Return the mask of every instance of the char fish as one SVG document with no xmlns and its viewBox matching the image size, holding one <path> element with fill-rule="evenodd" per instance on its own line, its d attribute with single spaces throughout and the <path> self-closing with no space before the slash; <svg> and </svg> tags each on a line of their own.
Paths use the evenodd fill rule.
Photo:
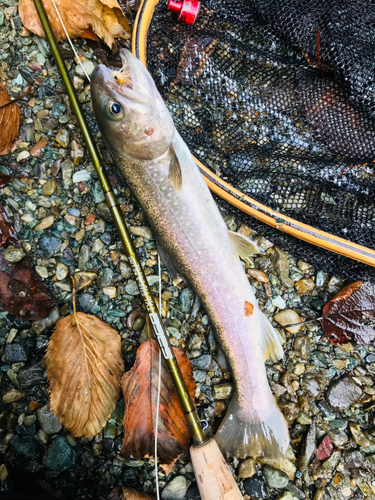
<svg viewBox="0 0 375 500">
<path fill-rule="evenodd" d="M 155 232 L 163 261 L 168 260 L 194 287 L 211 321 L 222 348 L 229 362 L 235 385 L 234 393 L 225 417 L 215 437 L 224 454 L 238 457 L 255 456 L 277 457 L 286 452 L 289 441 L 287 425 L 273 398 L 267 379 L 264 360 L 270 358 L 276 360 L 283 356 L 283 350 L 272 326 L 260 310 L 239 258 L 258 252 L 256 246 L 244 236 L 229 232 L 188 148 L 176 130 L 171 116 L 146 68 L 129 51 L 121 50 L 123 69 L 116 73 L 102 65 L 97 66 L 92 76 L 91 89 L 93 108 L 101 133 L 128 185 L 139 202 Z"/>
</svg>

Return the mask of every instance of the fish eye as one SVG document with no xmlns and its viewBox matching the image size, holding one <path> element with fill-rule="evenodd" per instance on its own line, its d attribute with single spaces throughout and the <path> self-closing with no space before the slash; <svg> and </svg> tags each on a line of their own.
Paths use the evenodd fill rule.
<svg viewBox="0 0 375 500">
<path fill-rule="evenodd" d="M 106 106 L 108 111 L 107 112 L 112 119 L 116 120 L 120 120 L 123 116 L 124 115 L 124 111 L 120 103 L 119 103 L 115 101 L 109 101 Z"/>
<path fill-rule="evenodd" d="M 122 107 L 116 102 L 112 102 L 110 105 L 110 110 L 114 115 L 118 115 L 122 111 Z"/>
</svg>

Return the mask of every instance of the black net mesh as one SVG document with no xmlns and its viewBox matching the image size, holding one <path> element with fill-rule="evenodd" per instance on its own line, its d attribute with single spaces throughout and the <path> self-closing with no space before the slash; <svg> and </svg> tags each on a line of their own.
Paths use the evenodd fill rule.
<svg viewBox="0 0 375 500">
<path fill-rule="evenodd" d="M 174 14 L 167 12 L 165 1 L 161 1 L 155 11 L 148 35 L 148 66 L 182 136 L 195 156 L 205 165 L 227 182 L 256 200 L 295 219 L 362 245 L 375 249 L 375 199 L 374 195 L 375 147 L 375 2 L 368 0 L 235 0 L 205 0 L 194 27 L 178 23 Z M 293 253 L 330 272 L 334 272 L 348 279 L 375 279 L 375 269 L 308 245 L 249 218 L 249 225 Z"/>
</svg>

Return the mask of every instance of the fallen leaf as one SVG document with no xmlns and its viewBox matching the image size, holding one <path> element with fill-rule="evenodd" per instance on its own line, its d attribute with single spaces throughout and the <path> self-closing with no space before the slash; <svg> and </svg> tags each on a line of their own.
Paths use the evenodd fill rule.
<svg viewBox="0 0 375 500">
<path fill-rule="evenodd" d="M 1 172 L 0 173 L 0 188 L 2 188 L 6 186 L 10 181 L 12 177 L 12 176 L 5 174 Z"/>
<path fill-rule="evenodd" d="M 155 500 L 155 497 L 151 497 L 147 494 L 138 492 L 132 488 L 122 486 L 118 486 L 112 490 L 107 500 Z"/>
<path fill-rule="evenodd" d="M 154 457 L 155 435 L 155 423 L 157 399 L 159 355 L 159 348 L 156 340 L 147 340 L 139 346 L 133 368 L 123 376 L 122 387 L 125 400 L 124 431 L 124 440 L 121 452 L 139 459 L 146 456 Z M 158 457 L 161 464 L 170 465 L 182 454 L 187 452 L 190 441 L 190 433 L 171 378 L 165 363 L 162 357 L 161 387 L 158 432 Z M 187 386 L 190 395 L 194 400 L 195 386 L 191 364 L 186 355 L 178 349 L 173 348 L 176 357 Z"/>
<path fill-rule="evenodd" d="M 74 437 L 92 437 L 98 434 L 106 423 L 115 407 L 121 391 L 120 381 L 124 371 L 123 361 L 121 355 L 121 338 L 118 333 L 107 324 L 94 316 L 78 312 L 59 320 L 49 342 L 44 360 L 49 384 L 51 408 L 59 420 Z"/>
<path fill-rule="evenodd" d="M 18 134 L 20 125 L 20 107 L 15 103 L 11 103 L 11 100 L 3 82 L 0 82 L 0 155 L 5 155 L 9 154 L 13 143 Z"/>
<path fill-rule="evenodd" d="M 27 320 L 36 320 L 46 317 L 51 310 L 56 305 L 56 301 L 52 296 L 35 271 L 28 257 L 24 257 L 21 261 L 13 263 L 9 262 L 4 259 L 4 251 L 10 245 L 20 248 L 22 246 L 4 208 L 0 204 L 0 303 L 2 308 L 17 317 Z"/>
<path fill-rule="evenodd" d="M 353 336 L 358 342 L 366 344 L 370 343 L 375 337 L 375 325 L 368 320 L 375 319 L 375 286 L 370 283 L 356 282 L 345 287 L 329 302 L 324 306 L 321 322 L 323 328 L 328 339 L 334 344 L 342 344 L 348 342 Z"/>
<path fill-rule="evenodd" d="M 114 0 L 110 2 L 101 3 L 100 0 L 56 0 L 56 4 L 69 36 L 73 37 L 81 37 L 96 40 L 96 35 L 100 38 L 112 49 L 115 45 L 115 38 L 129 39 L 131 30 L 123 13 L 118 2 Z M 25 27 L 38 36 L 45 37 L 33 0 L 19 0 L 19 15 Z M 48 15 L 51 26 L 58 41 L 66 40 L 66 36 L 60 21 L 54 8 L 52 2 L 44 0 L 43 3 Z"/>
</svg>

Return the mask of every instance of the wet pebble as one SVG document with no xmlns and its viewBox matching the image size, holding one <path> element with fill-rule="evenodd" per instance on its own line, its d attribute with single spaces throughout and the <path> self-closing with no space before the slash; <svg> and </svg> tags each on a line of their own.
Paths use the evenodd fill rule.
<svg viewBox="0 0 375 500">
<path fill-rule="evenodd" d="M 78 297 L 78 301 L 81 308 L 85 313 L 89 312 L 91 310 L 95 303 L 95 299 L 92 294 L 84 293 Z"/>
<path fill-rule="evenodd" d="M 58 433 L 62 428 L 62 426 L 57 418 L 54 414 L 50 409 L 48 404 L 37 410 L 37 417 L 40 425 L 42 429 L 45 433 L 50 435 Z"/>
<path fill-rule="evenodd" d="M 270 491 L 266 483 L 254 475 L 253 477 L 247 479 L 243 482 L 243 486 L 246 493 L 252 497 L 263 499 L 269 497 Z"/>
<path fill-rule="evenodd" d="M 100 270 L 98 274 L 97 280 L 97 284 L 98 288 L 101 288 L 106 287 L 111 285 L 113 281 L 113 270 L 107 267 Z"/>
<path fill-rule="evenodd" d="M 86 76 L 91 77 L 93 72 L 95 68 L 95 64 L 92 61 L 88 60 L 85 60 L 81 61 L 81 64 L 77 64 L 75 68 L 75 74 L 79 77 L 83 79 L 85 79 L 88 77 Z M 82 68 L 83 65 L 83 70 Z"/>
<path fill-rule="evenodd" d="M 275 269 L 282 284 L 284 286 L 287 288 L 293 288 L 294 284 L 293 280 L 289 276 L 289 266 L 287 253 L 279 248 L 280 247 L 274 246 L 275 255 Z"/>
<path fill-rule="evenodd" d="M 42 237 L 39 241 L 39 247 L 43 252 L 45 258 L 49 258 L 56 254 L 60 249 L 62 243 L 61 239 L 51 235 L 47 235 Z"/>
<path fill-rule="evenodd" d="M 55 137 L 55 139 L 58 143 L 58 144 L 64 148 L 66 148 L 69 146 L 70 140 L 70 136 L 68 130 L 64 129 L 60 130 Z"/>
<path fill-rule="evenodd" d="M 262 472 L 267 484 L 271 488 L 278 488 L 282 489 L 288 484 L 289 480 L 288 476 L 282 471 L 268 465 L 264 465 L 262 468 Z"/>
<path fill-rule="evenodd" d="M 274 315 L 273 320 L 282 326 L 284 326 L 290 324 L 298 323 L 300 322 L 300 318 L 298 314 L 294 311 L 291 309 L 285 309 L 281 311 Z M 300 326 L 292 326 L 294 327 L 290 327 L 286 328 L 286 331 L 293 334 L 297 333 L 300 329 Z"/>
<path fill-rule="evenodd" d="M 13 245 L 9 245 L 6 249 L 3 255 L 4 259 L 9 262 L 14 263 L 21 261 L 25 256 L 26 254 L 25 250 L 21 247 L 17 247 Z"/>
<path fill-rule="evenodd" d="M 37 459 L 41 452 L 41 447 L 35 440 L 28 438 L 23 438 L 16 435 L 11 439 L 11 445 L 15 450 L 18 454 L 22 455 L 27 458 L 32 459 Z"/>
<path fill-rule="evenodd" d="M 20 386 L 26 389 L 39 385 L 46 383 L 46 376 L 44 367 L 37 365 L 31 365 L 33 366 L 26 367 L 20 370 L 17 377 L 19 382 Z"/>
<path fill-rule="evenodd" d="M 181 313 L 182 312 L 187 313 L 190 311 L 195 295 L 195 293 L 189 288 L 185 288 L 180 294 L 179 300 Z"/>
<path fill-rule="evenodd" d="M 39 320 L 37 320 L 32 323 L 32 327 L 36 334 L 38 335 L 54 327 L 60 316 L 59 308 L 56 305 L 46 317 Z"/>
<path fill-rule="evenodd" d="M 152 238 L 153 236 L 151 231 L 148 227 L 142 226 L 131 226 L 130 229 L 131 233 L 137 236 L 139 236 L 147 240 L 153 239 Z"/>
<path fill-rule="evenodd" d="M 7 344 L 5 347 L 5 356 L 8 362 L 13 363 L 23 362 L 27 361 L 27 354 L 24 348 L 21 344 L 15 343 L 11 344 Z"/>
<path fill-rule="evenodd" d="M 42 219 L 42 220 L 39 224 L 35 226 L 35 231 L 45 230 L 46 229 L 53 225 L 55 220 L 54 216 L 49 216 Z"/>
<path fill-rule="evenodd" d="M 324 376 L 317 372 L 310 372 L 302 374 L 301 388 L 307 398 L 311 399 L 315 399 L 320 397 L 324 390 L 327 384 L 327 380 Z"/>
<path fill-rule="evenodd" d="M 62 263 L 58 263 L 56 267 L 56 279 L 60 281 L 64 280 L 67 276 L 69 272 L 69 267 Z"/>
<path fill-rule="evenodd" d="M 48 196 L 52 196 L 56 191 L 58 186 L 56 180 L 54 179 L 50 179 L 44 184 L 42 189 L 43 195 Z"/>
<path fill-rule="evenodd" d="M 2 398 L 5 403 L 13 403 L 20 400 L 24 395 L 22 392 L 16 389 L 13 388 L 11 389 L 3 395 L 3 398 Z"/>
<path fill-rule="evenodd" d="M 125 279 L 127 279 L 132 276 L 132 270 L 130 265 L 126 262 L 121 261 L 119 265 L 119 269 L 122 277 Z"/>
<path fill-rule="evenodd" d="M 304 335 L 300 335 L 295 338 L 295 339 L 293 348 L 299 358 L 306 360 L 309 358 L 310 350 L 311 340 L 308 336 Z"/>
<path fill-rule="evenodd" d="M 315 283 L 312 279 L 308 278 L 309 279 L 302 279 L 295 283 L 295 287 L 298 294 L 299 295 L 301 295 L 306 294 L 312 291 L 315 287 Z"/>
<path fill-rule="evenodd" d="M 256 463 L 255 459 L 251 458 L 247 458 L 241 462 L 238 471 L 238 477 L 244 479 L 249 478 L 255 475 L 256 471 Z"/>
<path fill-rule="evenodd" d="M 192 360 L 192 363 L 193 367 L 199 370 L 212 371 L 214 371 L 218 369 L 218 365 L 211 355 L 207 354 L 205 354 Z"/>
<path fill-rule="evenodd" d="M 180 500 L 184 499 L 188 486 L 187 479 L 183 476 L 177 476 L 171 480 L 165 487 L 162 492 L 161 497 L 164 500 Z"/>
<path fill-rule="evenodd" d="M 222 400 L 230 398 L 232 393 L 232 385 L 228 383 L 224 383 L 226 384 L 220 384 L 216 385 L 213 387 L 213 391 L 215 399 L 220 400 Z"/>
<path fill-rule="evenodd" d="M 356 383 L 352 377 L 347 374 L 339 379 L 332 382 L 327 392 L 326 397 L 327 401 L 331 407 L 337 410 L 341 410 L 348 409 L 354 404 L 358 402 L 362 396 L 363 392 L 361 388 Z"/>
<path fill-rule="evenodd" d="M 77 460 L 77 456 L 76 452 L 70 445 L 67 440 L 64 436 L 57 436 L 50 445 L 44 458 L 44 466 L 48 469 L 53 471 L 62 472 L 70 469 L 75 466 Z"/>
</svg>

